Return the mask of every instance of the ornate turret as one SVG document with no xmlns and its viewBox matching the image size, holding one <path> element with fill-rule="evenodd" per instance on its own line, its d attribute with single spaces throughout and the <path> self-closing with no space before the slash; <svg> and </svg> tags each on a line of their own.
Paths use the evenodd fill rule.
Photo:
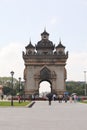
<svg viewBox="0 0 87 130">
<path fill-rule="evenodd" d="M 49 33 L 46 32 L 46 30 L 45 28 L 43 33 L 41 33 L 41 38 L 44 39 L 49 39 Z"/>
<path fill-rule="evenodd" d="M 36 48 L 32 45 L 31 40 L 28 45 L 24 48 L 26 48 L 26 53 L 27 55 L 32 54 L 34 54 L 35 49 Z"/>
<path fill-rule="evenodd" d="M 36 48 L 38 54 L 52 54 L 54 49 L 54 47 L 53 42 L 49 40 L 49 33 L 45 32 L 47 31 L 45 29 L 43 33 L 41 33 L 41 40 L 37 43 Z"/>
<path fill-rule="evenodd" d="M 56 47 L 56 53 L 59 54 L 65 54 L 65 46 L 62 45 L 61 40 L 60 40 L 58 45 Z"/>
</svg>

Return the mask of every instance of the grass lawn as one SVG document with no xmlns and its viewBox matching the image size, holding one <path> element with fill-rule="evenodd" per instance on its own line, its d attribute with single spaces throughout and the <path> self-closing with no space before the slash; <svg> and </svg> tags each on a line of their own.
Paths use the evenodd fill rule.
<svg viewBox="0 0 87 130">
<path fill-rule="evenodd" d="M 83 101 L 80 102 L 82 103 L 86 103 L 87 105 L 87 100 L 83 100 Z"/>
<path fill-rule="evenodd" d="M 14 101 L 13 104 L 13 106 L 25 106 L 29 104 L 30 102 L 31 101 L 21 102 L 19 103 L 18 101 Z M 9 101 L 0 101 L 0 106 L 11 106 L 11 102 Z"/>
</svg>

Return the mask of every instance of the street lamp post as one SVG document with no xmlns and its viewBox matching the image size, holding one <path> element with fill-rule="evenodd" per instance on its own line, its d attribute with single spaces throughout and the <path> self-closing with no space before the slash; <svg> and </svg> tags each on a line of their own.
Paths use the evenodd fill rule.
<svg viewBox="0 0 87 130">
<path fill-rule="evenodd" d="M 20 102 L 20 96 L 21 84 L 21 78 L 19 76 L 19 104 Z"/>
<path fill-rule="evenodd" d="M 11 101 L 11 106 L 13 106 L 13 78 L 14 72 L 13 71 L 9 72 L 11 73 L 12 79 L 12 90 Z"/>
<path fill-rule="evenodd" d="M 85 97 L 87 95 L 87 91 L 86 84 L 86 73 L 87 71 L 84 71 L 84 76 L 85 88 Z"/>
</svg>

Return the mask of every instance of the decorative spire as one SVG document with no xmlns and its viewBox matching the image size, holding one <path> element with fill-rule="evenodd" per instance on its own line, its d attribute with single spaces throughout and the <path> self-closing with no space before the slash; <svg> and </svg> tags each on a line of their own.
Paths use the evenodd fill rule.
<svg viewBox="0 0 87 130">
<path fill-rule="evenodd" d="M 46 25 L 44 28 L 44 32 L 46 32 Z"/>
<path fill-rule="evenodd" d="M 59 44 L 61 44 L 61 38 L 59 38 Z"/>
<path fill-rule="evenodd" d="M 40 36 L 45 35 L 49 36 L 49 34 L 50 33 L 46 32 L 46 28 L 44 28 L 44 32 L 40 34 L 42 35 Z"/>
<path fill-rule="evenodd" d="M 29 44 L 31 44 L 31 36 L 29 39 Z"/>
<path fill-rule="evenodd" d="M 29 44 L 25 47 L 26 49 L 29 48 L 36 48 L 32 45 L 31 40 L 30 38 Z"/>
<path fill-rule="evenodd" d="M 59 44 L 55 47 L 58 48 L 65 48 L 65 46 L 63 46 L 61 42 L 61 38 L 59 38 Z"/>
<path fill-rule="evenodd" d="M 31 40 L 31 38 L 29 41 L 29 45 L 32 45 Z"/>
</svg>

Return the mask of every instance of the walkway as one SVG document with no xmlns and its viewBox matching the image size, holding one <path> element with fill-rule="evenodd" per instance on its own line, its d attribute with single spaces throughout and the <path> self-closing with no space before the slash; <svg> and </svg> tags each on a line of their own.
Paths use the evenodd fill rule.
<svg viewBox="0 0 87 130">
<path fill-rule="evenodd" d="M 52 101 L 52 105 L 50 106 L 48 105 L 48 101 L 37 101 L 33 106 L 32 108 L 20 108 L 12 107 L 0 108 L 0 129 L 3 130 L 87 130 L 87 104 L 73 103 L 60 103 L 57 101 Z"/>
</svg>

